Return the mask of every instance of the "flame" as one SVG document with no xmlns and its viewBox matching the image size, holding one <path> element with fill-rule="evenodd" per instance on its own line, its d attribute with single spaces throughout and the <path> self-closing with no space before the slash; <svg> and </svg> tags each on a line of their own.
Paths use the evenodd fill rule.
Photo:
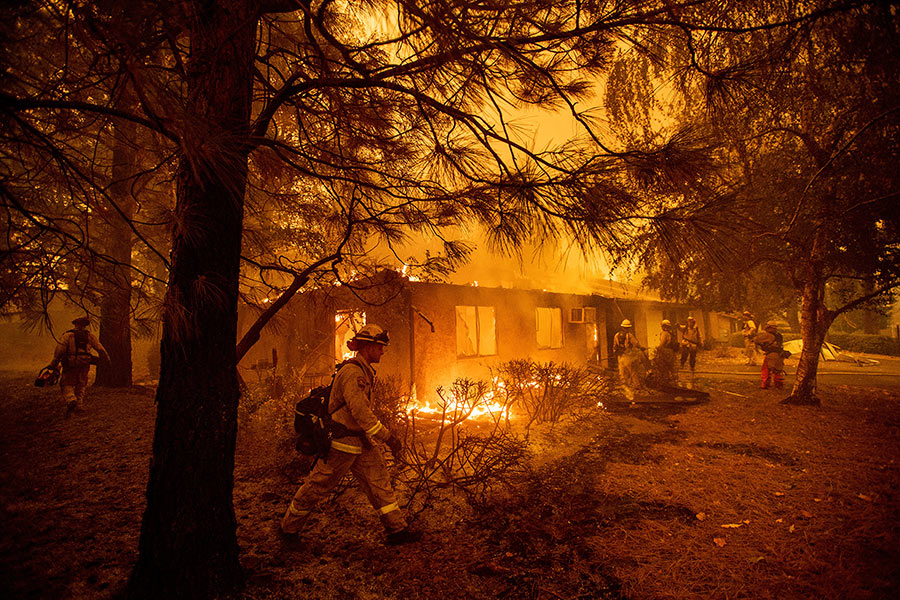
<svg viewBox="0 0 900 600">
<path fill-rule="evenodd" d="M 453 401 L 447 401 L 445 406 L 444 401 L 439 400 L 434 405 L 427 401 L 423 403 L 418 403 L 408 408 L 407 414 L 422 414 L 435 415 L 446 414 L 450 417 L 468 412 L 468 407 Z M 483 417 L 488 416 L 494 418 L 504 415 L 507 410 L 502 403 L 493 402 L 493 394 L 488 393 L 485 398 L 473 408 L 465 420 L 477 420 Z M 511 413 L 509 416 L 511 418 L 515 415 Z"/>
<path fill-rule="evenodd" d="M 401 276 L 405 277 L 408 281 L 413 282 L 417 282 L 421 281 L 420 277 L 413 275 L 409 274 L 409 265 L 403 262 L 400 272 Z"/>
<path fill-rule="evenodd" d="M 422 415 L 439 417 L 443 414 L 451 421 L 475 421 L 487 418 L 498 421 L 501 417 L 513 422 L 518 416 L 510 410 L 511 406 L 508 402 L 503 402 L 502 398 L 505 394 L 506 382 L 499 377 L 495 377 L 492 381 L 492 387 L 479 399 L 474 407 L 465 402 L 455 401 L 449 393 L 447 398 L 441 398 L 439 394 L 437 399 L 419 399 L 414 385 L 405 411 L 409 415 Z M 540 379 L 534 378 L 520 384 L 527 388 L 539 390 L 543 384 Z M 554 373 L 550 378 L 557 383 L 563 381 L 563 375 Z M 606 410 L 603 401 L 598 401 L 596 406 L 601 409 Z M 465 414 L 469 415 L 463 419 L 459 418 Z M 447 389 L 451 386 L 441 386 Z"/>
<path fill-rule="evenodd" d="M 446 414 L 451 420 L 460 415 L 469 413 L 465 420 L 476 420 L 488 417 L 494 419 L 504 416 L 511 419 L 514 415 L 508 414 L 508 407 L 502 403 L 495 401 L 495 390 L 489 390 L 479 399 L 474 407 L 455 401 L 451 398 L 445 399 L 439 398 L 435 401 L 418 399 L 415 388 L 413 388 L 407 413 L 411 415 L 415 414 L 436 415 Z M 495 380 L 495 386 L 502 389 L 504 385 L 502 381 Z"/>
<path fill-rule="evenodd" d="M 468 406 L 465 402 L 461 403 L 450 398 L 444 399 L 439 398 L 433 402 L 429 399 L 421 400 L 417 398 L 415 389 L 413 389 L 407 414 L 417 414 L 436 415 L 445 414 L 452 419 L 461 414 L 469 413 L 465 420 L 478 420 L 487 417 L 494 419 L 502 417 L 512 420 L 516 419 L 516 414 L 510 411 L 509 405 L 497 400 L 496 395 L 507 387 L 505 382 L 497 377 L 493 379 L 493 388 L 488 390 L 477 402 L 474 407 Z M 537 390 L 541 385 L 538 380 L 534 379 L 524 385 Z M 557 381 L 561 380 L 561 376 L 555 374 L 554 379 Z"/>
</svg>

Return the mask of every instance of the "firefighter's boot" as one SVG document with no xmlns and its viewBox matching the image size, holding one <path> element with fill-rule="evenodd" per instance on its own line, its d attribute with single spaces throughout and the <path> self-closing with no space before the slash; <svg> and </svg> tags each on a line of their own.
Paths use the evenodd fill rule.
<svg viewBox="0 0 900 600">
<path fill-rule="evenodd" d="M 283 534 L 291 536 L 296 536 L 302 529 L 309 515 L 309 511 L 299 511 L 295 509 L 290 505 L 281 519 L 280 530 Z"/>
<path fill-rule="evenodd" d="M 423 536 L 422 532 L 406 526 L 405 528 L 388 534 L 386 537 L 385 543 L 392 546 L 418 542 Z"/>
</svg>

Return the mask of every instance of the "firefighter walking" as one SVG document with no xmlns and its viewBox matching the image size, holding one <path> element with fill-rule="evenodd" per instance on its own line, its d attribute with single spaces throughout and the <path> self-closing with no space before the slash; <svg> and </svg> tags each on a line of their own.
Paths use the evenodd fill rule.
<svg viewBox="0 0 900 600">
<path fill-rule="evenodd" d="M 679 347 L 677 339 L 677 335 L 670 320 L 664 318 L 661 323 L 661 332 L 659 338 L 659 342 L 655 350 L 655 355 L 653 361 L 653 371 L 655 380 L 659 383 L 671 385 L 675 383 L 677 379 L 676 354 Z"/>
<path fill-rule="evenodd" d="M 371 324 L 362 328 L 347 344 L 348 348 L 356 352 L 355 360 L 344 363 L 335 376 L 329 400 L 329 410 L 332 414 L 332 420 L 340 426 L 340 437 L 335 437 L 325 460 L 319 460 L 295 494 L 282 518 L 280 526 L 282 532 L 288 535 L 299 534 L 316 504 L 335 488 L 348 472 L 352 473 L 362 491 L 378 514 L 387 533 L 386 544 L 393 545 L 415 542 L 421 538 L 421 532 L 409 528 L 396 500 L 382 452 L 371 440 L 385 442 L 396 456 L 402 449 L 400 441 L 378 420 L 371 407 L 371 397 L 375 374 L 374 364 L 379 362 L 389 342 L 388 333 L 378 326 Z"/>
<path fill-rule="evenodd" d="M 85 412 L 84 402 L 85 395 L 92 358 L 91 350 L 96 350 L 104 360 L 109 361 L 108 353 L 96 337 L 87 328 L 90 324 L 90 319 L 85 316 L 76 318 L 72 322 L 75 328 L 65 332 L 61 338 L 55 350 L 53 359 L 47 367 L 56 371 L 62 365 L 62 372 L 59 383 L 66 408 L 66 417 L 75 412 Z"/>
</svg>

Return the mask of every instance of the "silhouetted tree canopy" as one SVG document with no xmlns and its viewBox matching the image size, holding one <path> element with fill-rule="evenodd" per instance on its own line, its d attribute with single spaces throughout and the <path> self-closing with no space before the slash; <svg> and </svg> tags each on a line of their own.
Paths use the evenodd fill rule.
<svg viewBox="0 0 900 600">
<path fill-rule="evenodd" d="M 156 433 L 138 561 L 129 591 L 137 597 L 209 597 L 235 590 L 241 582 L 231 497 L 238 396 L 236 362 L 289 297 L 308 284 L 352 279 L 354 271 L 371 266 L 373 246 L 393 248 L 412 234 L 445 240 L 444 255 L 428 257 L 426 268 L 447 269 L 466 257 L 467 243 L 446 237 L 445 228 L 472 220 L 484 226 L 494 247 L 511 251 L 527 239 L 569 234 L 590 250 L 628 248 L 638 227 L 646 225 L 661 239 L 674 240 L 680 227 L 699 232 L 719 222 L 696 208 L 747 196 L 719 172 L 713 126 L 682 117 L 677 127 L 653 129 L 657 114 L 643 106 L 657 69 L 683 64 L 684 87 L 702 73 L 711 100 L 750 99 L 755 67 L 740 51 L 743 44 L 766 45 L 767 36 L 797 41 L 787 47 L 799 57 L 820 20 L 855 3 L 700 2 L 523 0 L 508 2 L 433 1 L 227 0 L 140 2 L 24 1 L 2 8 L 0 108 L 4 114 L 2 204 L 7 223 L 3 306 L 42 306 L 47 292 L 72 294 L 91 307 L 114 285 L 128 285 L 144 294 L 121 302 L 152 302 L 165 283 L 165 297 L 158 305 L 163 325 Z M 527 107 L 572 114 L 579 134 L 553 148 L 539 145 L 521 119 Z M 249 302 L 272 301 L 236 348 L 239 297 Z M 824 156 L 847 161 L 852 153 L 835 151 L 859 127 L 851 123 Z M 802 61 L 785 68 L 763 60 L 758 67 L 800 77 Z M 693 90 L 689 102 L 668 112 L 697 111 Z M 803 201 L 794 224 L 818 203 Z M 803 170 L 782 176 L 808 182 Z M 859 207 L 878 206 L 868 194 Z M 115 233 L 96 234 L 103 222 Z M 110 248 L 104 234 L 123 242 Z M 795 224 L 786 233 L 804 237 Z"/>
<path fill-rule="evenodd" d="M 639 238 L 639 256 L 650 283 L 674 297 L 737 311 L 754 299 L 770 311 L 779 308 L 776 295 L 781 294 L 786 310 L 799 300 L 804 348 L 790 402 L 815 403 L 815 377 L 820 347 L 833 318 L 856 307 L 889 303 L 900 278 L 900 212 L 897 208 L 900 179 L 897 170 L 900 112 L 896 64 L 898 57 L 896 7 L 881 3 L 826 15 L 794 29 L 764 30 L 741 36 L 716 35 L 715 43 L 700 49 L 691 40 L 682 70 L 669 81 L 716 149 L 720 169 L 704 194 L 686 194 L 672 210 L 685 221 L 681 233 L 666 238 L 651 230 Z M 688 225 L 706 223 L 702 230 Z"/>
</svg>

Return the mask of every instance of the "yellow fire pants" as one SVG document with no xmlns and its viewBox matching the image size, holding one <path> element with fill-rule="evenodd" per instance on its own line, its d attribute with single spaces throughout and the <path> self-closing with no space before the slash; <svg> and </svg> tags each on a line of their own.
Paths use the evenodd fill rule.
<svg viewBox="0 0 900 600">
<path fill-rule="evenodd" d="M 399 531 L 405 528 L 407 524 L 399 509 L 380 447 L 364 447 L 361 454 L 353 454 L 331 449 L 325 461 L 319 460 L 304 482 L 296 492 L 281 522 L 282 530 L 286 533 L 296 533 L 300 531 L 317 503 L 336 487 L 348 471 L 352 473 L 359 486 L 379 515 L 381 521 L 388 533 Z"/>
</svg>

